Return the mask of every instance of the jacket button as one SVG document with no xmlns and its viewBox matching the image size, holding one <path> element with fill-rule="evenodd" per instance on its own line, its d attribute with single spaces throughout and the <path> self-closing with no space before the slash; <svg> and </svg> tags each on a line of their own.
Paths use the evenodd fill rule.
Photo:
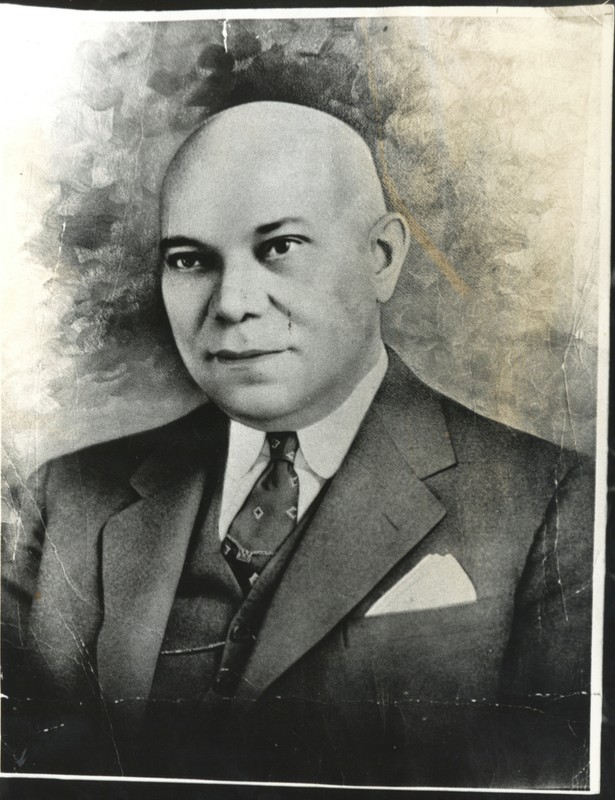
<svg viewBox="0 0 615 800">
<path fill-rule="evenodd" d="M 222 669 L 212 684 L 212 688 L 215 693 L 221 695 L 227 695 L 232 689 L 233 680 L 231 675 L 228 670 L 222 671 Z"/>
<path fill-rule="evenodd" d="M 247 641 L 251 635 L 249 630 L 245 624 L 238 622 L 231 627 L 230 634 L 230 638 L 231 642 L 235 643 L 239 643 Z"/>
</svg>

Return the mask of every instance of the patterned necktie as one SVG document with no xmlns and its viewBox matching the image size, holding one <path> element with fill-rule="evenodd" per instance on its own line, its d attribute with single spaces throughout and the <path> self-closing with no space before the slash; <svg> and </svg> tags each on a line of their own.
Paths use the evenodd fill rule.
<svg viewBox="0 0 615 800">
<path fill-rule="evenodd" d="M 231 524 L 227 534 L 222 543 L 222 551 L 244 593 L 248 593 L 269 560 L 293 529 L 297 521 L 299 489 L 298 477 L 293 466 L 298 444 L 297 434 L 293 432 L 266 433 L 270 451 L 270 462 L 255 484 L 243 505 Z"/>
</svg>

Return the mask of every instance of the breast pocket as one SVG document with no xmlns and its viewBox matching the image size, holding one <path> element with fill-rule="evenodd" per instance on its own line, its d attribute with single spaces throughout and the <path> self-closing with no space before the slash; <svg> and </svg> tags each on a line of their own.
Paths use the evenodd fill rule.
<svg viewBox="0 0 615 800">
<path fill-rule="evenodd" d="M 509 623 L 508 604 L 500 598 L 486 598 L 473 603 L 420 611 L 395 613 L 351 619 L 347 621 L 345 632 L 347 656 L 359 670 L 370 674 L 379 691 L 392 700 L 428 699 L 437 702 L 483 700 L 495 696 Z"/>
</svg>

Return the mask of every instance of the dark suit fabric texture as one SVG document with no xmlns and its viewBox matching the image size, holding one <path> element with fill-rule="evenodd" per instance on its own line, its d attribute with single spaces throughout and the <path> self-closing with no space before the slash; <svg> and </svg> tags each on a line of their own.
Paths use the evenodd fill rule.
<svg viewBox="0 0 615 800">
<path fill-rule="evenodd" d="M 63 456 L 41 468 L 23 492 L 20 522 L 4 534 L 3 668 L 5 696 L 3 767 L 4 771 L 130 775 L 362 785 L 584 788 L 588 779 L 592 557 L 594 478 L 590 459 L 484 418 L 429 389 L 391 352 L 389 370 L 342 465 L 243 601 L 218 557 L 217 510 L 228 436 L 228 419 L 210 405 L 164 427 Z M 477 602 L 365 616 L 369 608 L 428 555 L 453 555 L 476 589 Z M 223 647 L 173 668 L 166 651 L 210 641 L 207 637 L 225 640 Z M 185 623 L 177 611 L 191 594 L 196 598 Z M 203 577 L 205 589 L 194 589 L 195 575 Z"/>
</svg>

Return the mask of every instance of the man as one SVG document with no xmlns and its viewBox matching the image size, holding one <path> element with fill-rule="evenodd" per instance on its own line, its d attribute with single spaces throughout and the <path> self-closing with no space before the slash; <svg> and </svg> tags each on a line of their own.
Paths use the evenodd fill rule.
<svg viewBox="0 0 615 800">
<path fill-rule="evenodd" d="M 161 209 L 162 293 L 172 332 L 187 370 L 211 402 L 167 426 L 62 457 L 46 466 L 26 494 L 21 524 L 6 553 L 5 661 L 7 705 L 5 770 L 119 773 L 181 777 L 384 785 L 580 787 L 586 783 L 592 555 L 592 474 L 586 459 L 478 416 L 421 384 L 380 337 L 380 306 L 391 297 L 409 245 L 404 217 L 388 210 L 368 147 L 353 130 L 327 114 L 291 104 L 259 102 L 228 109 L 209 120 L 179 149 L 165 177 Z"/>
</svg>

